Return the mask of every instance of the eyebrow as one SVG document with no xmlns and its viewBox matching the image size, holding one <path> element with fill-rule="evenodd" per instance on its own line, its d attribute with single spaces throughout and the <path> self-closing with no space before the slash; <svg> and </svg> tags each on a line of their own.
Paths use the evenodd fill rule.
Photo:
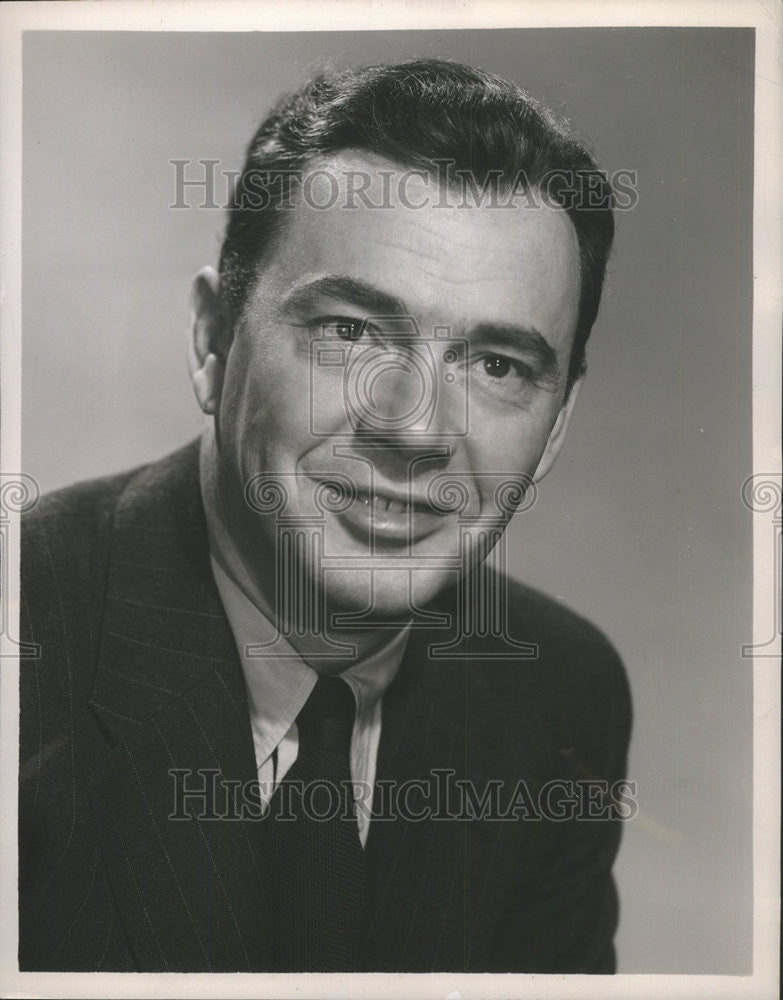
<svg viewBox="0 0 783 1000">
<path fill-rule="evenodd" d="M 404 301 L 364 281 L 345 275 L 328 275 L 308 282 L 294 289 L 284 300 L 280 307 L 282 312 L 311 309 L 322 298 L 331 298 L 350 302 L 370 314 L 381 315 L 407 316 L 412 314 Z"/>
<path fill-rule="evenodd" d="M 280 312 L 303 311 L 315 308 L 325 297 L 349 302 L 369 315 L 386 316 L 412 316 L 410 309 L 402 299 L 360 279 L 345 275 L 327 275 L 307 282 L 293 289 L 281 303 Z M 529 355 L 536 379 L 547 385 L 557 385 L 562 377 L 556 353 L 544 337 L 535 327 L 505 323 L 483 322 L 471 327 L 469 332 L 473 338 L 507 346 L 512 349 L 520 350 Z"/>
</svg>

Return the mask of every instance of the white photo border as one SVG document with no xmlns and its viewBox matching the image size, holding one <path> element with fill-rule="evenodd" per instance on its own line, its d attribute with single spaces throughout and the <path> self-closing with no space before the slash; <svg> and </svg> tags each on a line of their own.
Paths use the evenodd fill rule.
<svg viewBox="0 0 783 1000">
<path fill-rule="evenodd" d="M 157 0 L 118 1 L 110 3 L 66 2 L 5 4 L 0 11 L 0 137 L 2 148 L 0 184 L 0 458 L 5 478 L 21 471 L 21 240 L 22 32 L 27 31 L 133 30 L 138 31 L 274 31 L 631 26 L 755 27 L 755 109 L 753 341 L 753 470 L 780 488 L 781 320 L 783 313 L 783 211 L 781 195 L 781 3 L 774 0 L 697 0 L 693 2 L 606 0 L 602 3 L 532 0 L 523 5 L 494 0 L 392 2 L 381 0 L 272 0 L 181 3 Z M 776 656 L 754 657 L 754 909 L 753 974 L 748 976 L 656 975 L 575 976 L 431 974 L 427 975 L 135 974 L 19 973 L 17 962 L 17 873 L 18 665 L 7 635 L 3 633 L 0 681 L 1 770 L 3 785 L 0 842 L 0 991 L 4 995 L 52 997 L 341 997 L 366 998 L 384 996 L 451 998 L 530 996 L 545 998 L 712 997 L 736 1000 L 777 996 L 779 979 L 780 842 L 780 661 Z M 754 514 L 754 644 L 765 643 L 776 615 L 774 581 L 777 570 L 769 513 Z M 18 619 L 18 516 L 9 521 L 6 605 L 12 632 Z"/>
</svg>

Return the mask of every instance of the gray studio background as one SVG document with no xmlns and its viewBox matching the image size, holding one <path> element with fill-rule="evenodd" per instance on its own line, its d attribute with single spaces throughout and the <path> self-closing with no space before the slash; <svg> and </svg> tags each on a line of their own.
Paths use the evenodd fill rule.
<svg viewBox="0 0 783 1000">
<path fill-rule="evenodd" d="M 339 63 L 396 60 L 426 53 L 453 57 L 508 76 L 574 121 L 593 141 L 605 168 L 638 170 L 639 206 L 621 215 L 607 293 L 589 353 L 590 369 L 565 449 L 533 510 L 518 517 L 510 532 L 510 559 L 515 573 L 592 618 L 612 637 L 628 667 L 636 708 L 629 776 L 638 783 L 639 817 L 627 824 L 617 872 L 621 895 L 620 970 L 625 972 L 744 973 L 751 968 L 752 664 L 738 655 L 741 643 L 751 641 L 751 520 L 740 501 L 740 484 L 750 472 L 750 421 L 753 36 L 747 29 L 608 29 L 279 34 L 27 33 L 24 45 L 23 464 L 45 490 L 154 459 L 194 437 L 201 425 L 184 366 L 190 277 L 203 263 L 216 262 L 224 214 L 217 210 L 174 210 L 174 159 L 217 159 L 225 169 L 239 169 L 246 141 L 273 97 L 327 58 Z"/>
</svg>

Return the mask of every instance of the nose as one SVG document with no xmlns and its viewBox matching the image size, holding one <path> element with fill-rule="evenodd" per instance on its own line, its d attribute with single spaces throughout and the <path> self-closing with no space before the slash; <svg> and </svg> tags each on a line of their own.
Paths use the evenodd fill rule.
<svg viewBox="0 0 783 1000">
<path fill-rule="evenodd" d="M 413 436 L 420 436 L 428 431 L 432 422 L 434 397 L 431 374 L 420 361 L 418 354 L 413 350 L 405 352 L 396 351 L 367 373 L 364 386 L 366 398 L 362 415 L 365 423 L 379 430 Z"/>
<path fill-rule="evenodd" d="M 448 407 L 449 384 L 445 379 L 437 359 L 427 344 L 407 344 L 390 348 L 386 346 L 366 352 L 349 373 L 346 402 L 353 413 L 355 428 L 360 437 L 384 440 L 405 447 L 417 449 L 428 446 L 432 440 L 449 434 Z"/>
</svg>

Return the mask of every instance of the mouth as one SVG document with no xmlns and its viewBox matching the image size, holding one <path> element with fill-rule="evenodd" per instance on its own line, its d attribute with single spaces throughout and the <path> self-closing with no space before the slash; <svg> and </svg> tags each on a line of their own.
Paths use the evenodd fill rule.
<svg viewBox="0 0 783 1000">
<path fill-rule="evenodd" d="M 424 501 L 394 496 L 381 492 L 371 492 L 357 491 L 355 501 L 380 512 L 388 512 L 401 514 L 418 513 L 434 514 L 432 507 Z M 335 490 L 343 497 L 347 499 L 347 493 L 340 484 L 334 484 Z"/>
<path fill-rule="evenodd" d="M 382 489 L 359 489 L 347 483 L 319 476 L 319 484 L 328 491 L 329 503 L 337 517 L 350 533 L 366 543 L 371 536 L 376 542 L 385 541 L 397 544 L 411 544 L 424 538 L 444 523 L 443 515 L 435 510 L 426 500 Z"/>
<path fill-rule="evenodd" d="M 440 513 L 424 498 L 410 496 L 401 492 L 382 488 L 370 489 L 368 485 L 360 489 L 345 476 L 339 480 L 326 475 L 312 477 L 319 486 L 327 491 L 329 503 L 341 507 L 359 504 L 379 513 L 406 514 L 425 514 L 436 515 Z"/>
</svg>

